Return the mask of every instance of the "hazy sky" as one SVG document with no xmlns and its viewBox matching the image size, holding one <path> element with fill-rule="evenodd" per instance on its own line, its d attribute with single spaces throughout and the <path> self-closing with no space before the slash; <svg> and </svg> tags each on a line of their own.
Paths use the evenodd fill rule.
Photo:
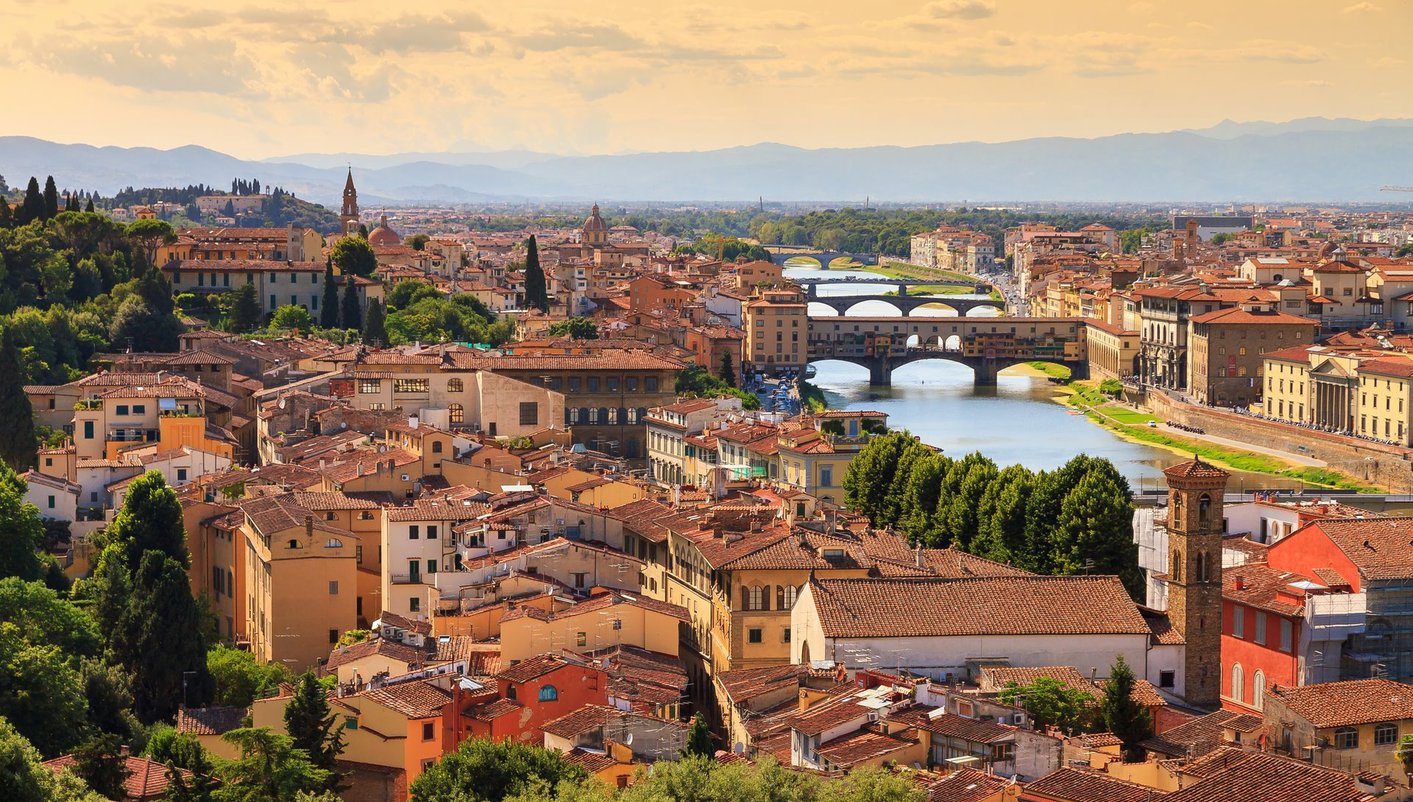
<svg viewBox="0 0 1413 802">
<path fill-rule="evenodd" d="M 318 150 L 372 152 L 525 148 L 578 153 L 711 148 L 770 141 L 813 147 L 930 143 L 1204 127 L 1225 118 L 1281 120 L 1304 116 L 1413 117 L 1408 33 L 1413 21 L 1411 0 L 931 0 L 717 0 L 711 4 L 668 0 L 397 2 L 354 0 L 207 3 L 88 0 L 0 0 L 0 134 L 24 134 L 67 142 L 168 147 L 196 143 L 248 158 Z"/>
</svg>

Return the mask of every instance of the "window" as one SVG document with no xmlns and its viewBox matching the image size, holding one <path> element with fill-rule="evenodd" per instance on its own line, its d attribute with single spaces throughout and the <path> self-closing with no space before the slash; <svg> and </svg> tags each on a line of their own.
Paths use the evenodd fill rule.
<svg viewBox="0 0 1413 802">
<path fill-rule="evenodd" d="M 586 632 L 581 631 L 576 633 L 576 645 L 580 647 L 585 647 L 587 643 Z"/>
<path fill-rule="evenodd" d="M 465 417 L 464 407 L 460 404 L 454 403 L 449 406 L 449 419 L 451 423 L 456 424 L 464 423 Z"/>
<path fill-rule="evenodd" d="M 328 591 L 329 595 L 338 595 L 339 589 L 339 584 L 337 580 L 332 580 L 328 582 Z"/>
<path fill-rule="evenodd" d="M 759 644 L 763 642 L 763 630 L 760 628 L 752 628 L 748 630 L 748 637 L 749 643 L 755 644 Z"/>
<path fill-rule="evenodd" d="M 620 381 L 618 377 L 610 377 L 606 379 L 606 390 L 609 392 L 618 392 Z"/>
<path fill-rule="evenodd" d="M 819 485 L 826 487 L 833 486 L 832 477 L 832 466 L 826 465 L 822 465 L 819 469 Z"/>
<path fill-rule="evenodd" d="M 422 726 L 422 741 L 430 741 L 435 739 L 435 722 L 424 722 Z"/>
<path fill-rule="evenodd" d="M 360 379 L 359 384 L 359 394 L 375 394 L 381 392 L 381 381 L 377 379 Z"/>
<path fill-rule="evenodd" d="M 569 392 L 580 392 L 581 382 L 580 377 L 574 376 L 569 378 L 568 377 L 567 385 Z"/>
<path fill-rule="evenodd" d="M 1237 638 L 1242 639 L 1245 637 L 1244 629 L 1245 619 L 1245 612 L 1243 607 L 1239 605 L 1233 605 L 1232 635 Z"/>
<path fill-rule="evenodd" d="M 1263 709 L 1264 705 L 1264 696 L 1265 676 L 1262 670 L 1258 669 L 1253 673 L 1252 690 L 1252 705 L 1258 709 Z"/>
<path fill-rule="evenodd" d="M 1397 741 L 1398 733 L 1398 727 L 1396 723 L 1390 722 L 1384 722 L 1376 725 L 1374 729 L 1374 743 L 1376 746 L 1391 745 Z"/>
<path fill-rule="evenodd" d="M 351 730 L 358 730 L 358 721 L 356 716 L 344 716 L 344 728 Z"/>
<path fill-rule="evenodd" d="M 183 482 L 187 480 L 188 476 L 188 470 L 185 468 L 178 468 L 176 474 L 177 472 L 177 479 L 179 482 Z"/>
<path fill-rule="evenodd" d="M 433 442 L 431 451 L 435 454 L 443 453 L 443 443 L 439 440 Z"/>
<path fill-rule="evenodd" d="M 1281 619 L 1280 624 L 1280 650 L 1283 652 L 1290 652 L 1292 647 L 1292 624 L 1290 620 L 1286 619 Z"/>
<path fill-rule="evenodd" d="M 1358 730 L 1353 727 L 1342 727 L 1335 730 L 1334 747 L 1341 750 L 1354 749 L 1358 749 Z"/>
<path fill-rule="evenodd" d="M 765 609 L 764 595 L 765 589 L 760 586 L 750 587 L 748 592 L 746 610 L 761 610 Z"/>
<path fill-rule="evenodd" d="M 420 539 L 420 525 L 409 525 L 408 535 L 409 539 Z"/>
<path fill-rule="evenodd" d="M 420 612 L 420 598 L 414 596 L 409 599 L 409 610 L 412 612 Z"/>
<path fill-rule="evenodd" d="M 125 416 L 129 414 L 129 407 L 126 405 L 117 405 L 116 410 L 116 414 L 121 416 Z"/>
<path fill-rule="evenodd" d="M 590 376 L 587 380 L 587 391 L 591 393 L 597 393 L 600 389 L 600 378 L 596 376 Z"/>
<path fill-rule="evenodd" d="M 521 402 L 519 405 L 519 422 L 521 426 L 537 426 L 539 423 L 538 414 L 539 406 L 538 402 Z"/>
<path fill-rule="evenodd" d="M 791 642 L 791 627 L 784 627 L 782 635 L 782 642 L 787 643 Z"/>
<path fill-rule="evenodd" d="M 338 641 L 339 634 L 337 629 L 333 628 L 328 629 L 328 638 L 330 644 L 336 644 Z"/>
<path fill-rule="evenodd" d="M 1237 702 L 1243 701 L 1244 693 L 1244 673 L 1241 665 L 1238 663 L 1232 665 L 1231 674 L 1231 680 L 1230 697 Z"/>
<path fill-rule="evenodd" d="M 554 685 L 544 685 L 539 688 L 538 695 L 538 700 L 542 702 L 551 701 L 557 701 L 558 696 L 557 689 Z"/>
<path fill-rule="evenodd" d="M 1266 641 L 1267 615 L 1263 612 L 1258 610 L 1256 613 L 1255 624 L 1254 642 L 1258 644 L 1265 645 Z"/>
<path fill-rule="evenodd" d="M 1167 670 L 1159 672 L 1159 688 L 1172 689 L 1175 684 L 1175 672 L 1171 670 Z"/>
<path fill-rule="evenodd" d="M 429 559 L 427 562 L 427 574 L 433 574 L 437 573 L 437 560 L 433 559 Z"/>
<path fill-rule="evenodd" d="M 435 525 L 428 525 L 426 531 L 426 539 L 437 539 L 438 535 L 438 527 Z"/>
<path fill-rule="evenodd" d="M 447 392 L 458 393 L 463 392 L 464 388 L 463 381 L 458 378 L 453 378 L 448 381 L 447 388 Z"/>
<path fill-rule="evenodd" d="M 399 393 L 426 393 L 429 389 L 429 380 L 425 379 L 394 379 L 394 392 Z"/>
</svg>

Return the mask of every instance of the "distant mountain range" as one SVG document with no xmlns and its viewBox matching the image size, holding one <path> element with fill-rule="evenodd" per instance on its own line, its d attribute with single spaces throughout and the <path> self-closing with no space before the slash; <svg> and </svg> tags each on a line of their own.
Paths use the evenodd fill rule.
<svg viewBox="0 0 1413 802">
<path fill-rule="evenodd" d="M 865 197 L 890 202 L 1144 201 L 1403 201 L 1411 198 L 1379 192 L 1383 184 L 1413 184 L 1413 120 L 1304 119 L 1282 123 L 1226 121 L 1207 129 L 1093 138 L 1039 138 L 996 143 L 968 142 L 927 146 L 808 149 L 769 143 L 698 152 L 665 152 L 568 157 L 522 150 L 484 153 L 304 154 L 265 160 L 244 160 L 195 145 L 166 150 L 62 144 L 26 137 L 0 137 L 0 173 L 12 184 L 52 173 L 61 187 L 93 188 L 107 195 L 125 187 L 207 184 L 225 188 L 234 177 L 257 178 L 266 186 L 280 185 L 308 200 L 337 202 L 348 163 L 352 164 L 364 204 L 636 201 L 736 201 L 861 202 Z"/>
</svg>

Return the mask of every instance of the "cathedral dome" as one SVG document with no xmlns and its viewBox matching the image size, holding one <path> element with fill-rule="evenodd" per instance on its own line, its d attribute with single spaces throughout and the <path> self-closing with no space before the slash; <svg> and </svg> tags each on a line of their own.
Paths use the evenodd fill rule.
<svg viewBox="0 0 1413 802">
<path fill-rule="evenodd" d="M 398 245 L 402 242 L 400 236 L 392 229 L 388 226 L 387 217 L 383 215 L 378 226 L 368 233 L 368 241 L 370 245 L 379 246 L 387 246 Z"/>
<path fill-rule="evenodd" d="M 600 215 L 599 207 L 596 203 L 592 208 L 590 216 L 586 219 L 583 229 L 585 232 L 592 231 L 607 231 L 609 227 Z"/>
</svg>

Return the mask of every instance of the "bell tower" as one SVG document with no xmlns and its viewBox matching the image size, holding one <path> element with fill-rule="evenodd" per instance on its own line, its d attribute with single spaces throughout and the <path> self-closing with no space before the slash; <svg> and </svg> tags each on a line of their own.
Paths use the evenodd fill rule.
<svg viewBox="0 0 1413 802">
<path fill-rule="evenodd" d="M 1168 542 L 1167 613 L 1174 627 L 1185 639 L 1184 698 L 1187 703 L 1200 708 L 1215 710 L 1220 707 L 1221 669 L 1223 499 L 1229 473 L 1196 458 L 1164 470 L 1168 489 L 1167 538 Z"/>
<path fill-rule="evenodd" d="M 354 185 L 350 166 L 343 192 L 340 219 L 342 231 L 345 235 L 356 234 L 360 223 L 359 218 L 359 208 L 357 202 L 357 191 Z"/>
</svg>

